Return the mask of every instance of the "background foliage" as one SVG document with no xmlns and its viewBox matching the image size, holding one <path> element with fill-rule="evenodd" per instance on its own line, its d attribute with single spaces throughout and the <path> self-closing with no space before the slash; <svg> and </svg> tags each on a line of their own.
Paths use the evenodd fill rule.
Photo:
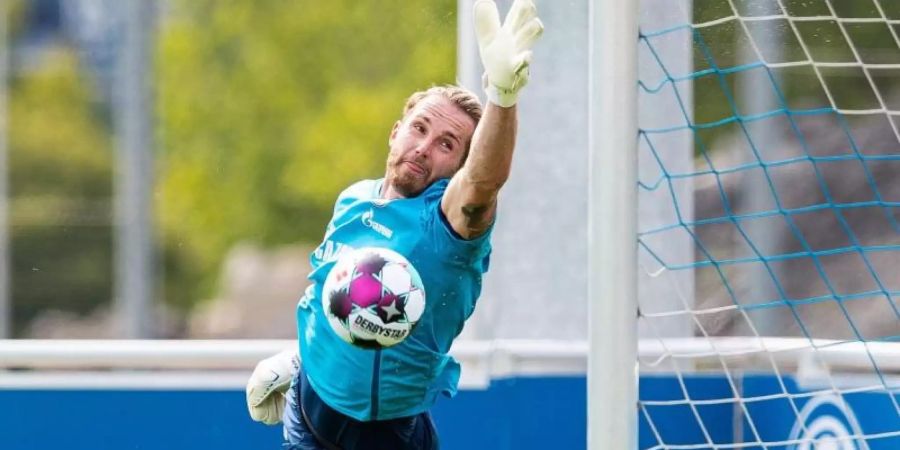
<svg viewBox="0 0 900 450">
<path fill-rule="evenodd" d="M 389 129 L 399 117 L 405 98 L 416 90 L 454 81 L 456 35 L 455 0 L 331 1 L 247 1 L 173 0 L 167 2 L 157 37 L 155 85 L 157 122 L 154 195 L 160 263 L 160 297 L 183 312 L 214 295 L 223 258 L 236 242 L 251 242 L 265 246 L 315 242 L 320 239 L 337 192 L 354 180 L 382 176 Z M 82 314 L 109 303 L 112 292 L 112 188 L 114 168 L 113 113 L 104 85 L 87 70 L 76 46 L 63 37 L 34 39 L 33 26 L 38 3 L 10 1 L 6 10 L 13 48 L 38 41 L 42 50 L 27 61 L 14 59 L 9 83 L 11 203 L 14 321 L 18 335 L 38 312 L 52 308 Z"/>
<path fill-rule="evenodd" d="M 185 313 L 216 293 L 223 258 L 236 243 L 249 242 L 269 247 L 319 241 L 337 192 L 354 180 L 382 175 L 388 134 L 407 96 L 415 90 L 455 81 L 456 0 L 319 1 L 315 0 L 167 0 L 157 34 L 155 70 L 156 121 L 154 207 L 157 220 L 160 298 Z M 10 219 L 13 256 L 13 300 L 17 334 L 40 310 L 59 309 L 82 314 L 109 303 L 112 292 L 112 185 L 114 170 L 113 112 L 102 77 L 93 76 L 79 50 L 63 36 L 40 40 L 42 51 L 28 61 L 14 58 L 9 88 Z M 748 62 L 735 50 L 750 38 L 746 31 L 728 22 L 695 33 L 694 70 L 731 67 Z M 740 91 L 740 78 L 714 73 L 694 81 L 694 118 L 696 123 L 711 123 L 735 114 L 725 93 Z M 852 57 L 834 21 L 800 24 L 800 35 L 817 44 L 808 48 L 819 61 L 842 61 Z M 791 108 L 824 106 L 821 85 L 809 68 L 779 73 L 782 88 Z M 43 1 L 4 1 L 13 49 L 34 44 L 32 16 Z M 850 34 L 859 48 L 875 48 L 875 52 L 862 56 L 866 62 L 899 63 L 900 55 L 892 53 L 888 30 L 874 25 L 851 27 Z M 858 73 L 825 73 L 827 80 L 844 86 L 841 106 L 858 108 L 871 102 L 868 81 Z M 703 22 L 731 14 L 728 0 L 693 0 L 694 22 Z M 865 17 L 876 13 L 870 0 L 834 3 L 840 15 Z M 785 0 L 788 11 L 800 14 L 827 14 L 821 1 Z M 724 136 L 727 126 L 698 131 L 698 143 L 707 147 Z M 784 40 L 782 58 L 801 59 L 803 49 L 795 38 Z M 733 2 L 745 15 L 767 2 L 740 0 Z M 889 19 L 900 19 L 900 3 L 880 2 Z M 793 37 L 785 21 L 779 34 Z M 882 51 L 871 42 L 885 42 Z"/>
<path fill-rule="evenodd" d="M 433 84 L 455 81 L 455 1 L 422 0 L 410 2 L 300 1 L 229 2 L 185 0 L 174 3 L 172 13 L 162 31 L 158 59 L 158 102 L 160 145 L 157 207 L 166 258 L 166 300 L 184 307 L 211 294 L 220 262 L 230 247 L 243 239 L 269 245 L 320 240 L 337 194 L 353 180 L 382 176 L 389 131 L 409 93 Z"/>
</svg>

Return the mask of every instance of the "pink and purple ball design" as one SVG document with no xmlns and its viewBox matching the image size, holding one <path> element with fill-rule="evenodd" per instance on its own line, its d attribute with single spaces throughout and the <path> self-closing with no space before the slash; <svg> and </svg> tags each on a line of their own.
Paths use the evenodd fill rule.
<svg viewBox="0 0 900 450">
<path fill-rule="evenodd" d="M 355 250 L 341 255 L 327 276 L 322 291 L 323 307 L 332 329 L 345 341 L 364 348 L 381 348 L 395 345 L 402 341 L 411 333 L 424 311 L 425 303 L 424 287 L 418 272 L 405 257 L 389 249 L 369 247 Z"/>
</svg>

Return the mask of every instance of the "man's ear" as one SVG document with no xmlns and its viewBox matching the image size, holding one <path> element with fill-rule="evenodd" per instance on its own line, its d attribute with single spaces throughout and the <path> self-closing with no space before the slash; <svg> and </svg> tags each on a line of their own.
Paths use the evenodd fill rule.
<svg viewBox="0 0 900 450">
<path fill-rule="evenodd" d="M 391 146 L 395 138 L 401 124 L 401 120 L 397 120 L 399 121 L 396 121 L 392 128 L 392 130 L 389 137 L 389 146 Z"/>
</svg>

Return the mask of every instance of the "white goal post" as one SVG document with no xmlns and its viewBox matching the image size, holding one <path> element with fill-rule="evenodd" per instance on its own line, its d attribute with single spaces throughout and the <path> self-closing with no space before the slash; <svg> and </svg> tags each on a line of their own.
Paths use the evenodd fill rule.
<svg viewBox="0 0 900 450">
<path fill-rule="evenodd" d="M 587 447 L 591 449 L 637 449 L 637 280 L 636 276 L 637 258 L 637 195 L 636 191 L 637 169 L 637 71 L 638 1 L 598 0 L 589 3 L 589 87 L 588 260 L 588 331 L 590 350 L 588 358 Z"/>
</svg>

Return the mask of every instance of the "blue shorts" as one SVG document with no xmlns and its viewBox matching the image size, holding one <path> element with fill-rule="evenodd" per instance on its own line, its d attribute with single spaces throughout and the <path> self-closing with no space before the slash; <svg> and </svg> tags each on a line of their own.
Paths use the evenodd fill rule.
<svg viewBox="0 0 900 450">
<path fill-rule="evenodd" d="M 439 445 L 436 431 L 429 413 L 425 412 L 416 416 L 378 421 L 359 421 L 344 415 L 325 404 L 312 388 L 302 370 L 294 377 L 291 388 L 286 395 L 286 401 L 283 417 L 285 443 L 282 450 L 439 450 Z"/>
</svg>

